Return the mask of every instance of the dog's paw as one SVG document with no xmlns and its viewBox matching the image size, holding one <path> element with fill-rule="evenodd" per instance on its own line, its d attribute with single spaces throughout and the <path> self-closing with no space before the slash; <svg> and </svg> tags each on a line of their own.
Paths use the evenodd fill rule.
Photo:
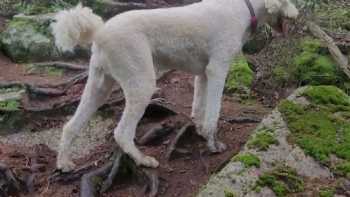
<svg viewBox="0 0 350 197">
<path fill-rule="evenodd" d="M 76 166 L 71 160 L 66 159 L 64 160 L 58 160 L 57 163 L 57 169 L 61 170 L 63 172 L 69 172 L 74 170 Z"/>
<path fill-rule="evenodd" d="M 137 165 L 141 165 L 147 167 L 153 168 L 157 168 L 159 166 L 159 162 L 154 158 L 149 156 L 144 156 L 141 160 L 137 161 L 136 160 Z"/>
<path fill-rule="evenodd" d="M 222 142 L 218 140 L 217 140 L 213 143 L 208 143 L 208 147 L 211 152 L 214 153 L 219 153 L 224 152 L 227 148 L 227 146 Z"/>
</svg>

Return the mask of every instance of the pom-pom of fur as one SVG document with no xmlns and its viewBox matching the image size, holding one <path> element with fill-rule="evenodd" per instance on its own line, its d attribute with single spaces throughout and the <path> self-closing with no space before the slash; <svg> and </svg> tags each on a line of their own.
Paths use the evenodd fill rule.
<svg viewBox="0 0 350 197">
<path fill-rule="evenodd" d="M 97 30 L 103 26 L 103 22 L 102 18 L 94 14 L 90 8 L 84 7 L 80 4 L 73 9 L 60 11 L 55 17 L 56 22 L 52 24 L 52 28 L 55 39 L 56 46 L 63 51 L 73 51 L 74 47 L 78 45 L 84 45 L 91 44 L 93 41 L 94 35 Z"/>
<path fill-rule="evenodd" d="M 276 13 L 280 12 L 280 11 L 282 7 L 282 2 L 279 0 L 265 0 L 265 6 L 268 12 L 268 13 L 272 14 L 276 14 Z"/>
<path fill-rule="evenodd" d="M 275 14 L 282 13 L 283 15 L 284 16 L 290 18 L 297 18 L 299 12 L 293 3 L 289 0 L 265 0 L 265 6 L 269 14 Z"/>
</svg>

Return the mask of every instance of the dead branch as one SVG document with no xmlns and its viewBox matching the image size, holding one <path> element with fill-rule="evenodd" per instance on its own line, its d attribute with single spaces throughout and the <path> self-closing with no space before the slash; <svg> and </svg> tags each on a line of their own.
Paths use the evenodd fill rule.
<svg viewBox="0 0 350 197">
<path fill-rule="evenodd" d="M 313 22 L 309 21 L 307 21 L 306 24 L 311 32 L 314 36 L 320 39 L 326 43 L 330 52 L 332 56 L 339 66 L 347 76 L 349 78 L 350 78 L 349 61 L 347 57 L 343 55 L 339 48 L 337 46 L 334 42 L 333 38 L 332 38 L 319 27 L 321 26 L 319 26 Z"/>
</svg>

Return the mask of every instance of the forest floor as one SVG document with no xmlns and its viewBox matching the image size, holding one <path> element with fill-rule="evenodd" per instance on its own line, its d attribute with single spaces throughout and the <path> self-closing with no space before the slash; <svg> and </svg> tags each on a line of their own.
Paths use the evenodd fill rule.
<svg viewBox="0 0 350 197">
<path fill-rule="evenodd" d="M 219 138 L 228 145 L 228 150 L 221 154 L 210 154 L 205 145 L 205 141 L 196 135 L 189 135 L 181 143 L 182 153 L 168 161 L 165 156 L 167 148 L 175 136 L 175 131 L 151 146 L 139 146 L 142 151 L 157 158 L 160 162 L 160 167 L 156 170 L 160 178 L 159 196 L 193 196 L 203 184 L 207 182 L 211 174 L 219 170 L 234 155 L 238 153 L 258 123 L 230 123 L 226 120 L 239 117 L 252 117 L 256 119 L 262 119 L 270 110 L 257 102 L 241 103 L 239 99 L 226 95 L 223 100 L 222 109 L 219 125 Z M 2 161 L 12 169 L 17 176 L 25 179 L 32 178 L 33 191 L 27 196 L 79 196 L 79 180 L 64 183 L 49 183 L 49 178 L 55 169 L 55 162 L 56 152 L 45 145 L 36 145 L 28 147 L 24 144 L 0 144 L 0 154 Z M 170 125 L 175 128 L 182 127 L 190 113 L 193 93 L 193 76 L 178 71 L 168 73 L 157 82 L 160 89 L 154 97 L 164 99 L 178 114 L 174 116 L 160 117 L 155 114 L 145 115 L 137 129 L 137 139 L 153 127 L 160 124 Z M 23 65 L 13 63 L 1 54 L 0 59 L 1 81 L 19 81 L 40 84 L 54 84 L 67 79 L 69 75 L 58 76 L 32 75 L 25 74 Z M 106 193 L 101 196 L 142 196 L 143 184 L 131 178 L 117 180 L 115 185 Z M 106 158 L 113 148 L 113 140 L 107 140 L 107 142 L 98 146 L 87 155 L 75 160 L 79 167 L 84 164 L 99 161 L 96 166 L 100 166 L 105 162 L 102 158 Z M 50 119 L 36 120 L 35 132 L 45 129 L 62 127 L 66 115 L 57 113 Z M 113 113 L 107 116 L 115 116 L 115 124 L 110 126 L 110 130 L 105 139 L 112 139 L 113 128 L 122 113 L 123 103 L 113 109 Z M 76 86 L 75 94 L 80 94 L 84 85 Z M 42 102 L 50 102 L 48 99 Z"/>
</svg>

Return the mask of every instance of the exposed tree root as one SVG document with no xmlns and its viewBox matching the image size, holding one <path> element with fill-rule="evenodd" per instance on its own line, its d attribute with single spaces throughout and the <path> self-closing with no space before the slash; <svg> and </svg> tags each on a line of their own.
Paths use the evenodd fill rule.
<svg viewBox="0 0 350 197">
<path fill-rule="evenodd" d="M 47 62 L 33 63 L 34 65 L 39 67 L 42 66 L 46 66 L 44 67 L 48 66 L 53 67 L 66 69 L 73 70 L 86 70 L 89 68 L 86 66 L 70 63 L 58 61 L 54 61 L 52 62 Z"/>
<path fill-rule="evenodd" d="M 17 193 L 23 189 L 22 183 L 16 178 L 14 174 L 6 164 L 0 163 L 0 195 L 1 197 L 10 196 Z"/>
<path fill-rule="evenodd" d="M 158 125 L 157 125 L 152 128 L 147 132 L 138 140 L 138 144 L 143 145 L 151 144 L 152 143 L 158 139 L 160 139 L 166 136 L 171 133 L 174 129 L 174 128 L 169 126 L 165 124 L 160 124 Z"/>
<path fill-rule="evenodd" d="M 146 185 L 145 196 L 147 191 L 149 197 L 153 197 L 157 195 L 159 186 L 159 179 L 157 175 L 154 171 L 136 166 L 133 160 L 131 159 L 118 148 L 114 152 L 110 162 L 108 162 L 101 167 L 95 170 L 90 172 L 83 175 L 81 182 L 81 197 L 93 197 L 97 196 L 101 193 L 107 192 L 111 187 L 116 177 L 121 174 L 120 170 L 123 166 L 133 171 L 129 173 L 138 177 L 136 178 L 146 181 Z"/>
<path fill-rule="evenodd" d="M 261 118 L 253 117 L 238 117 L 234 118 L 231 118 L 223 120 L 227 122 L 229 123 L 234 124 L 250 123 L 257 123 L 261 122 Z"/>
<path fill-rule="evenodd" d="M 184 136 L 185 133 L 190 130 L 191 126 L 193 129 L 195 126 L 192 121 L 189 121 L 178 131 L 176 136 L 169 146 L 166 152 L 166 159 L 169 160 L 170 160 L 172 155 L 177 149 L 177 145 L 182 136 Z"/>
</svg>

